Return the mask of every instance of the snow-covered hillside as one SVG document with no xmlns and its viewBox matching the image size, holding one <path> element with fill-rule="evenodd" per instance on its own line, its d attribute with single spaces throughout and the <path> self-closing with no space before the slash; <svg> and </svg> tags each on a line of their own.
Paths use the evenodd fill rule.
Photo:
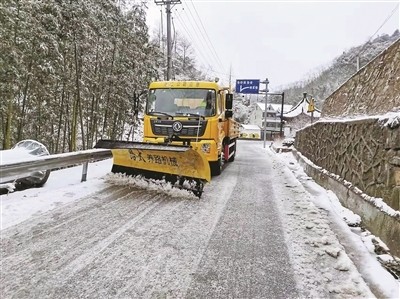
<svg viewBox="0 0 400 299">
<path fill-rule="evenodd" d="M 322 108 L 324 100 L 334 91 L 351 77 L 357 70 L 357 57 L 359 57 L 359 68 L 363 67 L 383 51 L 400 38 L 399 30 L 397 30 L 391 35 L 385 34 L 363 44 L 344 51 L 342 55 L 333 60 L 328 66 L 315 70 L 309 77 L 301 81 L 297 82 L 281 87 L 279 92 L 285 92 L 285 102 L 293 105 L 300 101 L 303 96 L 303 92 L 306 92 L 311 95 L 316 99 L 316 106 Z"/>
</svg>

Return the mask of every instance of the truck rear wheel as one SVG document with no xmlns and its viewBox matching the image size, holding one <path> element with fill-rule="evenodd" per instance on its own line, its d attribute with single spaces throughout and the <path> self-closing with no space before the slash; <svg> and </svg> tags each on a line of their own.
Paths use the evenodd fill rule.
<svg viewBox="0 0 400 299">
<path fill-rule="evenodd" d="M 233 143 L 231 151 L 233 152 L 233 154 L 228 160 L 228 162 L 233 162 L 235 160 L 236 150 L 236 139 Z"/>
</svg>

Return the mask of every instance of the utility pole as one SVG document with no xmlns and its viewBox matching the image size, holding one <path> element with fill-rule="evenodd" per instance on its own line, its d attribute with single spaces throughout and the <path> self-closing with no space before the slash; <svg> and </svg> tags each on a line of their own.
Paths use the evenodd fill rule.
<svg viewBox="0 0 400 299">
<path fill-rule="evenodd" d="M 283 137 L 283 121 L 284 99 L 284 92 L 280 93 L 269 93 L 269 95 L 278 96 L 282 97 L 281 98 L 281 103 L 280 120 L 280 137 Z"/>
<path fill-rule="evenodd" d="M 166 5 L 167 23 L 167 80 L 171 80 L 172 66 L 172 51 L 171 30 L 171 5 L 173 6 L 176 4 L 181 4 L 181 0 L 155 0 L 155 4 L 158 5 Z"/>
<path fill-rule="evenodd" d="M 231 85 L 232 73 L 232 64 L 230 65 L 229 80 L 229 89 L 231 89 Z"/>
<path fill-rule="evenodd" d="M 263 146 L 265 149 L 266 145 L 266 133 L 267 115 L 267 101 L 269 89 L 268 88 L 269 81 L 267 77 L 266 80 L 259 83 L 265 84 L 266 85 L 265 92 L 265 106 L 264 117 L 263 134 Z"/>
<path fill-rule="evenodd" d="M 280 122 L 281 120 L 280 127 L 280 136 L 282 139 L 284 135 L 283 132 L 283 114 L 284 110 L 283 112 L 284 108 L 284 92 L 282 92 L 282 102 L 281 109 Z"/>
<path fill-rule="evenodd" d="M 313 97 L 312 96 L 310 100 L 311 120 L 311 124 L 313 123 L 314 119 L 315 102 L 315 101 Z"/>
<path fill-rule="evenodd" d="M 312 95 L 310 95 L 310 101 L 309 99 L 308 104 L 307 113 L 310 113 L 311 115 L 311 125 L 313 122 L 313 113 L 315 109 L 314 103 L 314 99 Z M 307 94 L 305 91 L 303 94 L 303 99 L 306 100 L 307 100 Z"/>
</svg>

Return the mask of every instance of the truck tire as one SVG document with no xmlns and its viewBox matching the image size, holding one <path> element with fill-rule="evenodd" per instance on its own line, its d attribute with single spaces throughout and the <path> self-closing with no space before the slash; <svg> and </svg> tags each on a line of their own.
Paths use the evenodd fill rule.
<svg viewBox="0 0 400 299">
<path fill-rule="evenodd" d="M 222 160 L 223 162 L 222 151 L 219 156 L 219 159 L 216 161 L 209 162 L 210 166 L 211 177 L 212 176 L 217 176 L 221 174 L 222 170 L 222 164 L 223 166 Z"/>
</svg>

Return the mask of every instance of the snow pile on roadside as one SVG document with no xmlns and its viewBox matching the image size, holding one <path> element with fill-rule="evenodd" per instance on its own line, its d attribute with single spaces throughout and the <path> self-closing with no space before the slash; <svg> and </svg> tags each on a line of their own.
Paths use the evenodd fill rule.
<svg viewBox="0 0 400 299">
<path fill-rule="evenodd" d="M 94 162 L 89 164 L 88 173 L 88 177 L 86 182 L 81 182 L 82 170 L 82 166 L 78 166 L 55 171 L 52 172 L 46 184 L 40 188 L 32 188 L 3 195 L 0 195 L 1 210 L 0 223 L 0 231 L 26 220 L 31 217 L 73 202 L 93 193 L 104 186 L 104 181 L 103 176 L 110 172 L 112 165 L 112 159 L 108 159 L 102 161 Z"/>
<path fill-rule="evenodd" d="M 361 190 L 353 185 L 352 183 L 348 181 L 336 174 L 332 173 L 325 169 L 315 164 L 310 160 L 299 152 L 297 153 L 303 161 L 312 167 L 319 170 L 326 175 L 332 178 L 341 183 L 349 189 L 359 195 L 365 200 L 371 203 L 381 211 L 393 217 L 400 217 L 400 211 L 395 210 L 384 202 L 382 198 L 372 197 L 366 194 Z M 291 161 L 295 160 L 292 156 Z"/>
<path fill-rule="evenodd" d="M 279 162 L 275 162 L 273 168 L 280 173 L 278 177 L 285 177 L 288 183 L 284 184 L 276 182 L 273 188 L 275 194 L 281 194 L 281 199 L 278 203 L 279 208 L 282 212 L 281 220 L 285 229 L 285 236 L 291 257 L 291 262 L 298 278 L 299 289 L 303 290 L 305 298 L 318 298 L 322 297 L 339 298 L 373 298 L 374 296 L 371 292 L 328 224 L 326 211 L 320 210 L 312 203 L 311 196 L 284 166 Z M 299 194 L 296 198 L 291 197 L 293 193 Z"/>
<path fill-rule="evenodd" d="M 378 297 L 393 298 L 400 298 L 400 281 L 396 281 L 382 266 L 378 260 L 382 257 L 394 262 L 393 257 L 389 258 L 386 254 L 376 255 L 374 243 L 378 242 L 382 247 L 386 247 L 378 238 L 363 230 L 359 227 L 351 227 L 360 222 L 360 217 L 341 205 L 338 198 L 332 191 L 324 189 L 311 179 L 297 162 L 292 153 L 276 154 L 279 160 L 274 167 L 277 171 L 281 171 L 283 176 L 287 177 L 288 182 L 286 188 L 295 188 L 295 192 L 300 195 L 295 198 L 289 198 L 290 192 L 284 189 L 276 190 L 282 194 L 281 209 L 287 214 L 282 216 L 283 220 L 289 228 L 287 235 L 289 247 L 295 254 L 293 262 L 295 268 L 301 273 L 311 267 L 306 263 L 311 261 L 332 265 L 333 261 L 329 261 L 324 255 L 328 254 L 332 258 L 337 259 L 333 267 L 338 273 L 321 273 L 321 277 L 310 277 L 306 275 L 300 283 L 305 287 L 315 279 L 317 286 L 325 280 L 329 286 L 327 289 L 330 297 L 357 297 L 368 298 L 373 297 L 363 286 L 365 280 L 370 288 Z M 349 272 L 349 281 L 340 281 L 346 276 L 345 272 Z M 306 221 L 309 216 L 316 217 L 314 221 Z M 328 234 L 333 230 L 337 236 Z M 359 289 L 364 291 L 357 295 Z M 348 258 L 338 258 L 342 255 Z M 326 247 L 328 245 L 333 246 L 333 248 Z M 313 294 L 311 289 L 309 294 Z"/>
</svg>

